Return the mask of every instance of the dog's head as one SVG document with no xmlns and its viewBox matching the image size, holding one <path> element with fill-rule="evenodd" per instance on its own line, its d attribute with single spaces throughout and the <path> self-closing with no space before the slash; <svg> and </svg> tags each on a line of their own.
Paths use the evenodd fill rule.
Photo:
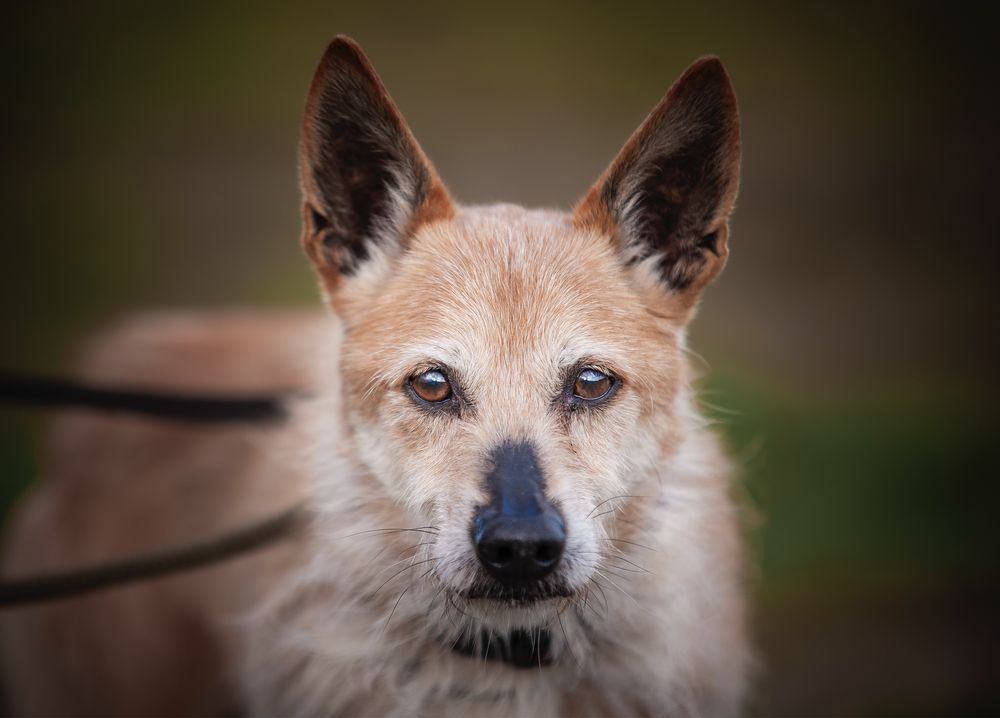
<svg viewBox="0 0 1000 718">
<path fill-rule="evenodd" d="M 684 331 L 703 287 L 722 269 L 727 257 L 728 220 L 737 190 L 739 147 L 736 101 L 727 75 L 717 58 L 700 59 L 674 84 L 572 214 L 530 211 L 515 207 L 457 208 L 363 54 L 351 40 L 338 38 L 330 45 L 315 75 L 307 104 L 300 158 L 304 205 L 304 245 L 319 274 L 326 297 L 343 324 L 341 363 L 345 421 L 358 454 L 390 498 L 431 525 L 432 574 L 454 595 L 516 610 L 582 591 L 613 548 L 610 525 L 625 518 L 612 509 L 642 481 L 657 480 L 659 468 L 683 438 L 686 425 Z"/>
</svg>

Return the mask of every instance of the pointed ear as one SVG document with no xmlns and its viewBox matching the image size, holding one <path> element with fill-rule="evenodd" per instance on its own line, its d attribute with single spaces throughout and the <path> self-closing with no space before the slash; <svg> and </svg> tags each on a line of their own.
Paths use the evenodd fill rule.
<svg viewBox="0 0 1000 718">
<path fill-rule="evenodd" d="M 704 285 L 722 269 L 727 255 L 728 220 L 737 193 L 740 155 L 738 110 L 734 91 L 724 67 L 716 57 L 698 59 L 669 90 L 574 211 L 576 226 L 607 234 L 616 242 L 627 264 L 645 263 L 686 307 L 692 306 Z"/>
<path fill-rule="evenodd" d="M 360 47 L 349 38 L 337 36 L 328 47 L 315 72 L 307 100 L 300 147 L 300 180 L 303 194 L 304 248 L 329 285 L 335 285 L 342 276 L 354 274 L 376 248 L 390 254 L 404 247 L 419 225 L 453 216 L 453 202 Z"/>
</svg>

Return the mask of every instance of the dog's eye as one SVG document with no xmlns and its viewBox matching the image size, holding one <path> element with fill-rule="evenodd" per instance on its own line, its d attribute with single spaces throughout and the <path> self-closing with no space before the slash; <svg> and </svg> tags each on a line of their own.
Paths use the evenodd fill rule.
<svg viewBox="0 0 1000 718">
<path fill-rule="evenodd" d="M 585 368 L 577 376 L 575 381 L 573 390 L 576 397 L 586 400 L 595 400 L 600 399 L 607 395 L 611 389 L 614 382 L 610 376 L 596 369 L 590 368 Z"/>
<path fill-rule="evenodd" d="M 452 393 L 450 384 L 446 376 L 440 370 L 428 370 L 412 378 L 410 384 L 414 393 L 422 400 L 432 403 L 440 402 L 449 398 Z"/>
</svg>

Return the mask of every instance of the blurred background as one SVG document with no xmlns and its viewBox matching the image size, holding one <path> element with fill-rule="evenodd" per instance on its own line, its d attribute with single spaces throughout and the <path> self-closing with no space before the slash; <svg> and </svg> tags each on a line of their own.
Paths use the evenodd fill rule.
<svg viewBox="0 0 1000 718">
<path fill-rule="evenodd" d="M 1000 20 L 990 4 L 868 3 L 733 5 L 509 3 L 488 8 L 435 3 L 47 3 L 5 8 L 0 123 L 0 368 L 66 373 L 87 333 L 137 308 L 319 304 L 313 277 L 300 250 L 295 161 L 300 110 L 314 64 L 332 35 L 347 32 L 362 44 L 455 196 L 464 203 L 512 202 L 569 209 L 675 78 L 700 54 L 719 54 L 733 77 L 740 100 L 745 155 L 729 268 L 708 293 L 690 342 L 702 357 L 704 399 L 738 462 L 753 521 L 755 629 L 762 664 L 755 715 L 1000 715 L 1000 622 L 998 395 L 997 208 L 1000 173 Z M 4 511 L 40 470 L 44 415 L 3 409 L 0 413 L 0 490 Z"/>
</svg>

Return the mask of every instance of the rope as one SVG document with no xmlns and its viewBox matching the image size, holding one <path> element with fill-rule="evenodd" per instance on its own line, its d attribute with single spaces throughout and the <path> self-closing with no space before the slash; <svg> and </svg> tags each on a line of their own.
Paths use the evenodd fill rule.
<svg viewBox="0 0 1000 718">
<path fill-rule="evenodd" d="M 281 514 L 212 539 L 178 548 L 154 552 L 128 559 L 103 563 L 81 569 L 45 574 L 29 578 L 0 581 L 0 609 L 4 609 L 79 596 L 131 582 L 151 579 L 180 571 L 195 569 L 262 548 L 282 538 L 288 537 L 304 524 L 305 511 L 300 507 L 296 507 Z"/>
<path fill-rule="evenodd" d="M 301 506 L 209 540 L 80 569 L 44 574 L 32 577 L 0 581 L 0 610 L 73 597 L 136 581 L 151 579 L 220 562 L 264 547 L 295 532 L 303 523 L 305 512 Z M 253 396 L 200 396 L 188 394 L 168 394 L 150 391 L 87 386 L 71 381 L 20 374 L 0 373 L 0 403 L 24 407 L 72 407 L 146 415 L 161 419 L 206 423 L 277 423 L 288 417 L 281 393 Z"/>
<path fill-rule="evenodd" d="M 286 410 L 280 395 L 236 396 L 201 396 L 186 394 L 170 394 L 134 389 L 116 389 L 88 386 L 66 380 L 46 378 L 29 375 L 0 373 L 0 403 L 29 407 L 75 407 L 149 415 L 160 418 L 197 422 L 275 422 L 286 418 Z"/>
</svg>

